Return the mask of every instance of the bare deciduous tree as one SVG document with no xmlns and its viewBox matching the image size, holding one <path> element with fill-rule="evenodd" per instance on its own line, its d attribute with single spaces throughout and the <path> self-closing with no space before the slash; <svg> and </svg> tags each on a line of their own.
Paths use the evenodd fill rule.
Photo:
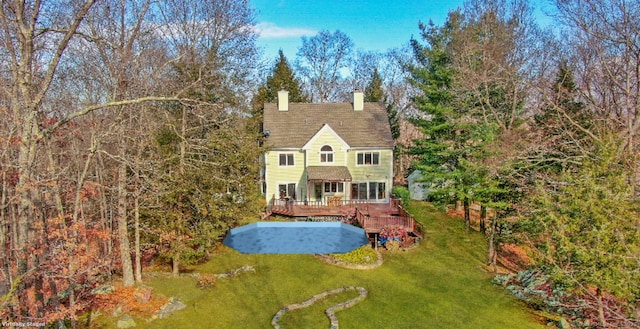
<svg viewBox="0 0 640 329">
<path fill-rule="evenodd" d="M 312 37 L 302 37 L 302 45 L 298 50 L 298 60 L 296 63 L 297 69 L 308 85 L 314 102 L 323 102 L 336 101 L 340 94 L 340 82 L 342 78 L 342 74 L 341 70 L 348 68 L 352 53 L 353 43 L 347 35 L 337 29 L 334 33 L 324 30 Z"/>
</svg>

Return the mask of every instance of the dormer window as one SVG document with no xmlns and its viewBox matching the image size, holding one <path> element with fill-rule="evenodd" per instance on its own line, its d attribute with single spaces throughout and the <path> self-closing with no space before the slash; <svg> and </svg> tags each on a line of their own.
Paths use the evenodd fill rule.
<svg viewBox="0 0 640 329">
<path fill-rule="evenodd" d="M 320 162 L 325 163 L 332 163 L 334 154 L 332 147 L 328 145 L 324 145 L 320 150 Z"/>
</svg>

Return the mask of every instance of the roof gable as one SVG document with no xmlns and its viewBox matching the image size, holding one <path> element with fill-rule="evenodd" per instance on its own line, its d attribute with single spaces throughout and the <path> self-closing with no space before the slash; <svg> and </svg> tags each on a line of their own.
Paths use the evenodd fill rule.
<svg viewBox="0 0 640 329">
<path fill-rule="evenodd" d="M 344 141 L 345 140 L 339 136 L 328 124 L 324 124 L 317 133 L 313 135 L 313 137 L 301 148 L 307 150 L 311 149 L 313 144 L 323 135 L 327 133 L 331 135 L 338 140 L 341 146 L 342 150 L 345 150 L 350 148 L 348 144 Z"/>
</svg>

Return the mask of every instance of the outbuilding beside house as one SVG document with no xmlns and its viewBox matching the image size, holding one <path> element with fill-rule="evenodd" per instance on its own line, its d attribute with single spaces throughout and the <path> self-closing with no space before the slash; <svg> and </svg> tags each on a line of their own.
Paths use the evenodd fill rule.
<svg viewBox="0 0 640 329">
<path fill-rule="evenodd" d="M 407 177 L 408 187 L 409 192 L 411 200 L 425 200 L 428 194 L 428 190 L 429 185 L 427 182 L 423 182 L 424 176 L 421 171 L 416 169 Z"/>
</svg>

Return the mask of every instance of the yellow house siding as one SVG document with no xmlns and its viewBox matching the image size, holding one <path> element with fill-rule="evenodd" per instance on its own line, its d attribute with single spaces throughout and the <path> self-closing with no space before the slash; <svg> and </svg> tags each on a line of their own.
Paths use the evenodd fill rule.
<svg viewBox="0 0 640 329">
<path fill-rule="evenodd" d="M 307 161 L 308 161 L 307 166 L 330 166 L 334 165 L 339 166 L 347 166 L 347 153 L 344 149 L 343 142 L 334 134 L 327 130 L 328 131 L 322 131 L 313 142 L 307 145 L 307 150 L 308 154 Z M 320 151 L 324 145 L 328 145 L 332 147 L 334 153 L 333 158 L 333 162 L 321 162 Z"/>
<path fill-rule="evenodd" d="M 393 174 L 392 170 L 393 158 L 393 151 L 388 149 L 354 149 L 349 152 L 348 161 L 348 168 L 352 176 L 352 183 L 377 182 L 385 182 L 386 198 L 387 200 L 390 196 L 393 182 Z M 357 165 L 357 154 L 363 152 L 375 152 L 379 153 L 379 165 Z M 352 194 L 350 198 L 355 198 Z"/>
<path fill-rule="evenodd" d="M 392 165 L 393 154 L 392 150 L 386 150 L 383 149 L 379 150 L 353 150 L 349 152 L 348 162 L 347 166 L 352 176 L 353 181 L 363 181 L 386 180 L 391 181 L 392 177 L 391 178 L 392 173 L 390 169 Z M 357 154 L 362 152 L 380 152 L 380 161 L 379 165 L 357 165 Z"/>
<path fill-rule="evenodd" d="M 305 153 L 298 150 L 274 150 L 266 153 L 265 158 L 265 173 L 266 189 L 265 198 L 269 201 L 274 195 L 277 199 L 279 197 L 278 184 L 296 183 L 296 195 L 297 199 L 302 200 L 306 194 L 305 160 Z M 280 154 L 293 154 L 294 158 L 294 166 L 279 166 L 279 158 Z"/>
</svg>

